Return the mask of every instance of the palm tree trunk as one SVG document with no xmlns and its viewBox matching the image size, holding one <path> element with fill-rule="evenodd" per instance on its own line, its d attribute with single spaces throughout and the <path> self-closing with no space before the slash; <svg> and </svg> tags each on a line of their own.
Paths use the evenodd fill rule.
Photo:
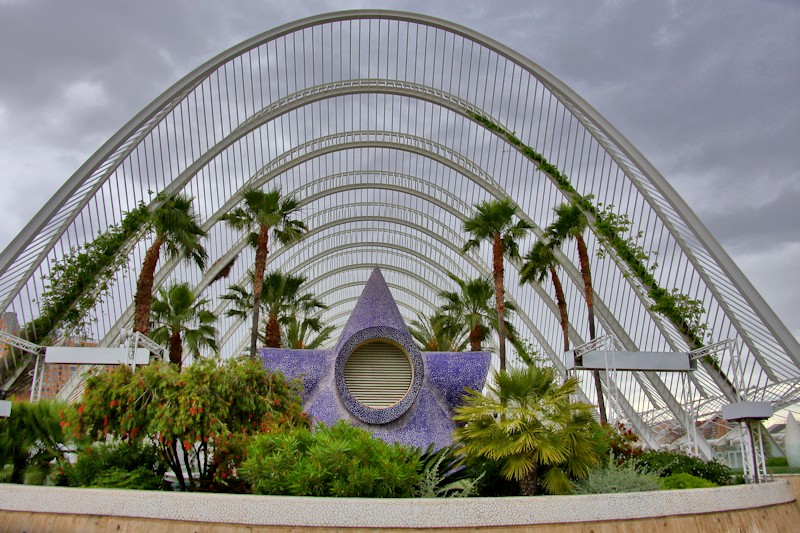
<svg viewBox="0 0 800 533">
<path fill-rule="evenodd" d="M 272 348 L 280 348 L 282 345 L 280 327 L 277 316 L 270 314 L 267 324 L 265 334 L 265 346 Z"/>
<path fill-rule="evenodd" d="M 258 357 L 257 351 L 259 316 L 261 296 L 263 285 L 263 280 L 266 264 L 268 246 L 269 226 L 261 225 L 258 237 L 254 270 L 253 295 L 253 321 L 251 331 L 250 357 L 254 358 Z"/>
<path fill-rule="evenodd" d="M 135 299 L 134 331 L 138 331 L 145 335 L 149 333 L 150 317 L 153 296 L 152 293 L 154 281 L 154 275 L 157 264 L 160 257 L 160 249 L 164 242 L 164 238 L 160 235 L 156 235 L 154 241 L 146 252 L 139 278 L 138 277 Z"/>
<path fill-rule="evenodd" d="M 179 328 L 172 331 L 169 340 L 169 351 L 170 363 L 175 364 L 180 371 L 182 364 L 182 341 Z"/>
<path fill-rule="evenodd" d="M 480 351 L 482 347 L 482 338 L 483 336 L 482 327 L 480 324 L 476 324 L 470 331 L 469 337 L 470 347 L 470 351 Z"/>
<path fill-rule="evenodd" d="M 497 329 L 498 333 L 498 352 L 500 363 L 500 372 L 506 372 L 505 328 L 504 311 L 504 285 L 503 281 L 504 275 L 503 252 L 503 246 L 500 233 L 495 231 L 493 246 L 493 274 L 495 286 L 497 315 L 498 321 Z"/>
<path fill-rule="evenodd" d="M 549 269 L 555 292 L 557 305 L 560 313 L 562 331 L 564 347 L 564 352 L 569 351 L 568 317 L 567 306 L 562 285 L 553 265 L 549 265 Z"/>
<path fill-rule="evenodd" d="M 587 248 L 583 236 L 579 234 L 576 239 L 581 272 L 583 280 L 588 313 L 589 330 L 590 340 L 594 340 L 596 336 L 595 323 L 593 305 L 593 291 L 589 261 Z M 600 421 L 602 425 L 607 425 L 607 415 L 605 405 L 601 380 L 599 370 L 592 371 L 596 392 Z"/>
<path fill-rule="evenodd" d="M 530 472 L 523 476 L 519 481 L 520 491 L 523 496 L 535 496 L 538 483 L 538 478 L 536 468 L 533 468 Z"/>
</svg>

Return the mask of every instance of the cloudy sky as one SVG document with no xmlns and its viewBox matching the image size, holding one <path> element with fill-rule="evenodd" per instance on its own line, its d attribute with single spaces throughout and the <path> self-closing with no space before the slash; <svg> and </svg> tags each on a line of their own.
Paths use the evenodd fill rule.
<svg viewBox="0 0 800 533">
<path fill-rule="evenodd" d="M 603 114 L 649 158 L 693 208 L 793 332 L 800 338 L 800 310 L 795 302 L 800 292 L 796 278 L 800 257 L 800 3 L 794 0 L 644 1 L 442 1 L 438 0 L 379 2 L 337 1 L 118 1 L 0 0 L 0 211 L 0 250 L 4 247 L 59 187 L 103 142 L 151 100 L 200 63 L 244 39 L 290 21 L 318 13 L 366 7 L 413 11 L 440 17 L 468 26 L 521 52 L 563 80 Z"/>
</svg>

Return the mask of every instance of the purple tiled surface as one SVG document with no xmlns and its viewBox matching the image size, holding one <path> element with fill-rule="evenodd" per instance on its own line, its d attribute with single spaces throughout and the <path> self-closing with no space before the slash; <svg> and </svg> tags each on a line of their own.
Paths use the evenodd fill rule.
<svg viewBox="0 0 800 533">
<path fill-rule="evenodd" d="M 266 368 L 282 372 L 289 378 L 298 377 L 304 379 L 303 396 L 304 409 L 313 419 L 331 424 L 342 418 L 370 430 L 377 436 L 389 442 L 397 442 L 424 448 L 431 444 L 438 448 L 452 443 L 451 435 L 455 426 L 451 418 L 453 408 L 460 404 L 465 387 L 482 390 L 489 369 L 490 357 L 489 352 L 419 352 L 406 326 L 379 270 L 375 268 L 354 310 L 333 350 L 306 350 L 264 349 L 260 352 Z M 367 407 L 357 402 L 349 392 L 344 382 L 344 368 L 346 361 L 358 345 L 370 339 L 387 339 L 401 346 L 410 357 L 414 370 L 414 376 L 410 390 L 402 400 L 389 408 L 377 409 Z"/>
</svg>

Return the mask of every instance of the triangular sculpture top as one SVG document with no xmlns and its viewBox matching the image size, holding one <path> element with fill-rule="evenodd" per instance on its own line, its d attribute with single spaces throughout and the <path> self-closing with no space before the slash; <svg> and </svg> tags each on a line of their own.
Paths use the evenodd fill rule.
<svg viewBox="0 0 800 533">
<path fill-rule="evenodd" d="M 379 268 L 375 266 L 353 311 L 340 336 L 334 351 L 336 352 L 355 334 L 374 327 L 397 329 L 402 337 L 407 337 L 409 342 L 413 343 L 413 339 L 410 334 L 394 299 Z"/>
</svg>

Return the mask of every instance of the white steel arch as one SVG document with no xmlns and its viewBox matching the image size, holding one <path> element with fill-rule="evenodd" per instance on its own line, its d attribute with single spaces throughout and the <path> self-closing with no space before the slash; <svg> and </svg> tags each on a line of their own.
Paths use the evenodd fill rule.
<svg viewBox="0 0 800 533">
<path fill-rule="evenodd" d="M 433 282 L 421 283 L 423 272 L 387 250 L 404 249 L 417 264 L 440 254 L 442 262 L 467 275 L 477 275 L 489 260 L 485 250 L 468 258 L 458 255 L 460 224 L 478 201 L 508 195 L 518 202 L 523 217 L 541 229 L 553 222 L 552 208 L 575 194 L 590 195 L 632 221 L 629 235 L 651 256 L 647 263 L 658 285 L 701 301 L 711 340 L 735 339 L 740 346 L 749 396 L 781 407 L 800 400 L 800 346 L 692 211 L 644 156 L 585 101 L 540 66 L 495 41 L 461 26 L 427 16 L 387 11 L 361 10 L 310 17 L 258 35 L 220 54 L 183 78 L 138 114 L 81 166 L 0 256 L 0 306 L 26 324 L 39 315 L 45 275 L 74 247 L 91 240 L 141 202 L 150 204 L 156 191 L 182 191 L 193 196 L 206 229 L 211 268 L 205 273 L 185 264 L 161 264 L 157 283 L 187 280 L 220 308 L 226 285 L 217 275 L 237 256 L 229 279 L 242 279 L 253 258 L 239 235 L 217 220 L 238 202 L 237 192 L 248 184 L 294 191 L 304 203 L 303 218 L 318 225 L 307 241 L 290 250 L 273 250 L 273 268 L 305 268 L 322 283 L 333 278 L 324 273 L 344 266 L 312 260 L 311 255 L 344 258 L 355 249 L 375 262 L 386 261 L 390 271 L 409 273 L 406 290 L 430 301 Z M 669 320 L 651 310 L 649 292 L 614 251 L 605 261 L 596 257 L 601 241 L 589 234 L 599 327 L 625 349 L 686 351 L 697 344 Z M 618 376 L 629 419 L 680 423 L 682 382 L 671 374 L 636 374 Z M 133 283 L 149 237 L 123 247 L 131 262 L 113 278 L 110 295 L 90 312 L 89 335 L 98 342 L 113 343 L 119 328 L 130 319 Z M 508 272 L 508 292 L 525 313 L 516 325 L 556 360 L 559 328 L 550 285 L 517 287 L 518 273 L 514 264 Z M 735 395 L 728 381 L 731 361 L 724 356 L 694 377 L 702 416 L 710 416 Z M 573 344 L 585 340 L 587 325 L 575 251 L 566 247 L 558 256 L 565 275 Z M 221 324 L 228 342 L 239 344 L 243 330 L 228 319 Z M 352 277 L 337 276 L 338 283 L 349 286 L 366 278 L 355 269 Z M 558 169 L 559 176 L 530 157 L 534 152 Z M 441 263 L 430 269 L 439 284 L 446 285 Z M 406 301 L 406 319 L 414 317 Z"/>
</svg>

